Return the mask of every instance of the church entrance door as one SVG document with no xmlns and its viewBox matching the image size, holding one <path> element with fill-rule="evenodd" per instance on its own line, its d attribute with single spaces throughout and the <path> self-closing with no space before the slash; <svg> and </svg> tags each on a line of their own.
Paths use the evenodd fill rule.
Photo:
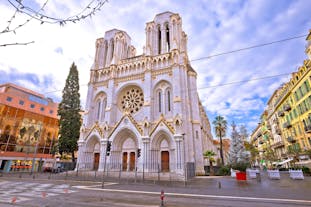
<svg viewBox="0 0 311 207">
<path fill-rule="evenodd" d="M 129 170 L 132 171 L 135 169 L 135 152 L 130 152 L 130 163 Z"/>
<path fill-rule="evenodd" d="M 128 153 L 127 152 L 123 152 L 122 165 L 122 169 L 123 171 L 127 171 L 127 165 Z"/>
<path fill-rule="evenodd" d="M 99 164 L 100 153 L 94 153 L 94 165 L 93 170 L 98 170 Z"/>
<path fill-rule="evenodd" d="M 161 171 L 164 172 L 169 172 L 169 152 L 167 151 L 161 151 Z"/>
</svg>

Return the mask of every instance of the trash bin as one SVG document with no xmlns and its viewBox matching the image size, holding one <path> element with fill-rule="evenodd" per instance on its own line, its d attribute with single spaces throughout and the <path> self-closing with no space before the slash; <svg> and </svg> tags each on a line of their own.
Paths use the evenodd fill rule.
<svg viewBox="0 0 311 207">
<path fill-rule="evenodd" d="M 261 182 L 261 177 L 259 172 L 256 173 L 256 178 L 257 182 Z"/>
</svg>

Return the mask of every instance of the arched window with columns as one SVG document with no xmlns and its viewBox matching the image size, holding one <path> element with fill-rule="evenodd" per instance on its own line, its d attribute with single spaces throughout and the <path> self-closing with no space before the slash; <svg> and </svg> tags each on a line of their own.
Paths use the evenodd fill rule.
<svg viewBox="0 0 311 207">
<path fill-rule="evenodd" d="M 93 101 L 92 107 L 92 117 L 90 121 L 90 124 L 92 124 L 96 121 L 101 122 L 103 122 L 105 117 L 105 110 L 107 103 L 107 96 L 105 92 L 101 91 L 95 97 Z"/>
<path fill-rule="evenodd" d="M 163 114 L 166 116 L 171 116 L 172 114 L 173 109 L 172 100 L 172 87 L 170 83 L 166 81 L 163 80 L 156 84 L 156 85 L 154 88 L 154 101 L 153 108 L 154 116 L 156 117 L 162 114 Z"/>
</svg>

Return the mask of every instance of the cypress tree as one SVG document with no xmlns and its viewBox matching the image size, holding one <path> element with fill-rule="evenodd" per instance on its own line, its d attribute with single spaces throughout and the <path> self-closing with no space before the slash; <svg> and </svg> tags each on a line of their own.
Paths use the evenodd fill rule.
<svg viewBox="0 0 311 207">
<path fill-rule="evenodd" d="M 77 142 L 79 138 L 81 124 L 80 105 L 79 81 L 78 71 L 76 65 L 72 63 L 69 74 L 67 77 L 65 86 L 63 90 L 62 100 L 58 108 L 58 114 L 60 117 L 59 125 L 60 125 L 59 133 L 59 137 L 58 144 L 60 154 L 67 153 L 71 153 L 73 162 L 75 161 L 74 154 L 78 147 Z"/>
</svg>

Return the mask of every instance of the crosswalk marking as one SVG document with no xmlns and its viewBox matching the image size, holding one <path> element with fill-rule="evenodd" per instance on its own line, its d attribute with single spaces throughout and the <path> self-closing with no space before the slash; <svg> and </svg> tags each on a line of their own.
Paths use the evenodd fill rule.
<svg viewBox="0 0 311 207">
<path fill-rule="evenodd" d="M 38 198 L 43 198 L 60 195 L 66 193 L 72 193 L 76 191 L 70 190 L 70 186 L 66 184 L 57 184 L 43 183 L 45 184 L 37 183 L 22 182 L 4 181 L 0 181 L 0 203 L 18 203 L 20 202 L 27 201 Z"/>
</svg>

